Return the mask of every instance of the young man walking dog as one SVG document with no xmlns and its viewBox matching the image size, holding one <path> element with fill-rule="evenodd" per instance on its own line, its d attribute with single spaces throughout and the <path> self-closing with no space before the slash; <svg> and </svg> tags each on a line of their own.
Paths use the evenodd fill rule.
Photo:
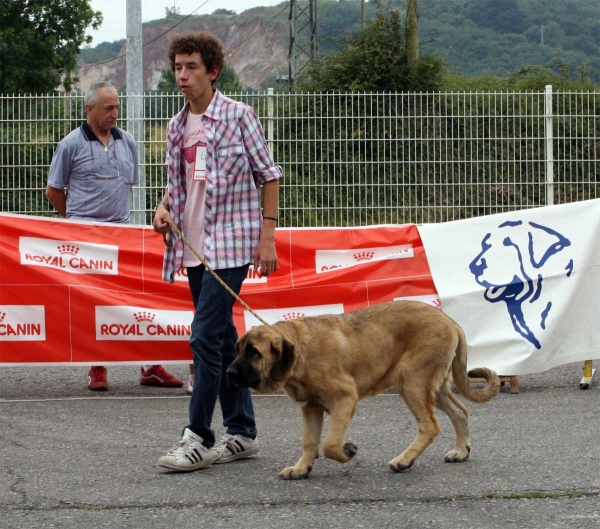
<svg viewBox="0 0 600 529">
<path fill-rule="evenodd" d="M 254 413 L 249 389 L 227 384 L 225 372 L 233 360 L 238 336 L 233 321 L 232 311 L 235 300 L 210 273 L 165 221 L 170 219 L 222 280 L 237 294 L 251 264 L 266 277 L 278 269 L 274 237 L 278 212 L 280 168 L 273 163 L 259 119 L 249 106 L 226 97 L 213 87 L 225 63 L 222 43 L 210 32 L 177 36 L 170 42 L 168 54 L 179 88 L 186 100 L 184 107 L 170 122 L 167 133 L 168 186 L 153 222 L 154 230 L 165 235 L 167 244 L 163 266 L 163 279 L 173 283 L 176 270 L 186 267 L 195 313 L 192 323 L 190 344 L 194 357 L 195 377 L 189 407 L 189 422 L 180 441 L 157 461 L 161 467 L 182 471 L 192 471 L 217 463 L 224 463 L 258 454 L 259 448 Z M 226 434 L 217 443 L 211 424 L 217 398 L 220 402 Z"/>
</svg>

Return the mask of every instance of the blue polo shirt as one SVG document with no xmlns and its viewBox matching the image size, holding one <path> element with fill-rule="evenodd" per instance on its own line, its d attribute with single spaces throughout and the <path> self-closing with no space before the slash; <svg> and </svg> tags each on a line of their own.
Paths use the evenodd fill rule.
<svg viewBox="0 0 600 529">
<path fill-rule="evenodd" d="M 112 128 L 109 143 L 107 149 L 93 132 L 86 122 L 80 127 L 70 132 L 58 145 L 51 163 L 48 181 L 49 186 L 59 189 L 67 188 L 66 212 L 69 219 L 124 223 L 130 223 L 129 197 L 132 186 L 139 183 L 138 160 L 135 140 L 131 134 L 116 127 Z"/>
</svg>

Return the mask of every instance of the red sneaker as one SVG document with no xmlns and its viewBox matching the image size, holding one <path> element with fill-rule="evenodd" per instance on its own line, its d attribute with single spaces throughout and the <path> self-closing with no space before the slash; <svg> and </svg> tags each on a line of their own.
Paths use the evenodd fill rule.
<svg viewBox="0 0 600 529">
<path fill-rule="evenodd" d="M 154 365 L 147 371 L 142 367 L 141 369 L 140 384 L 143 385 L 169 387 L 180 387 L 185 383 L 180 379 L 169 373 L 165 368 L 160 365 Z"/>
<path fill-rule="evenodd" d="M 102 366 L 92 366 L 88 374 L 88 388 L 93 391 L 105 391 L 108 389 L 107 372 L 106 368 Z"/>
</svg>

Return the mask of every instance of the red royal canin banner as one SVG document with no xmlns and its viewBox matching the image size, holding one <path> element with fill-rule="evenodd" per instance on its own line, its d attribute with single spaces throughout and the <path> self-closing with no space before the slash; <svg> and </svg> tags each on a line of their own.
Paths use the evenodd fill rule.
<svg viewBox="0 0 600 529">
<path fill-rule="evenodd" d="M 175 283 L 170 284 L 161 280 L 163 248 L 162 237 L 146 227 L 72 221 L 0 213 L 0 365 L 49 364 L 107 365 L 111 364 L 190 363 L 192 358 L 188 343 L 194 311 L 184 269 L 178 272 Z M 277 229 L 276 240 L 280 269 L 270 277 L 260 277 L 260 270 L 250 269 L 241 291 L 241 298 L 268 323 L 305 316 L 342 313 L 378 303 L 402 299 L 415 299 L 441 306 L 416 225 L 395 225 L 357 228 Z M 234 320 L 240 335 L 260 322 L 237 302 L 234 307 Z"/>
</svg>

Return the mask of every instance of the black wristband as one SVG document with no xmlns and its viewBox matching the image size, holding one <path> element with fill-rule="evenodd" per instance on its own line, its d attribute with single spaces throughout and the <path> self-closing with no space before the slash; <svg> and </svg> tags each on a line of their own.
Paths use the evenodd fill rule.
<svg viewBox="0 0 600 529">
<path fill-rule="evenodd" d="M 163 201 L 161 201 L 157 207 L 161 205 L 169 212 L 170 212 L 170 207 L 168 203 Z"/>
<path fill-rule="evenodd" d="M 263 221 L 264 219 L 271 220 L 275 221 L 276 225 L 278 222 L 278 221 L 277 217 L 265 216 L 263 216 Z"/>
</svg>

